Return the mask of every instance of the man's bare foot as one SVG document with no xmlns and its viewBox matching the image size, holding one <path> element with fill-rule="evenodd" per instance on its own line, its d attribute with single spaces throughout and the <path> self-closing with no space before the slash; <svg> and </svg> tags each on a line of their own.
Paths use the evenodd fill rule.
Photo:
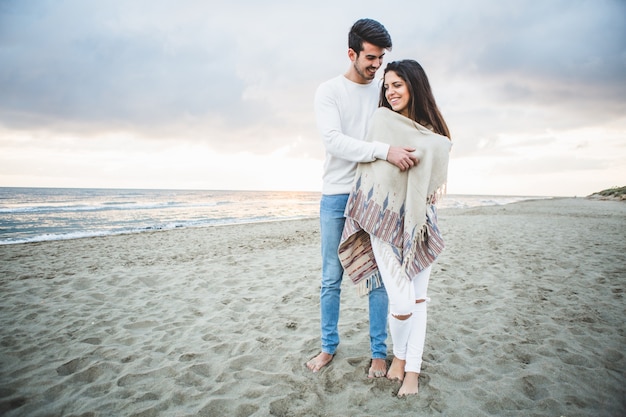
<svg viewBox="0 0 626 417">
<path fill-rule="evenodd" d="M 418 395 L 418 382 L 419 374 L 414 372 L 406 372 L 406 374 L 402 385 L 398 393 L 398 397 L 403 397 L 409 395 Z"/>
<path fill-rule="evenodd" d="M 313 372 L 318 372 L 322 368 L 332 361 L 334 355 L 324 352 L 320 352 L 318 355 L 309 360 L 306 364 L 307 368 Z"/>
<path fill-rule="evenodd" d="M 389 370 L 387 374 L 387 379 L 394 380 L 403 381 L 405 376 L 405 372 L 404 370 L 406 362 L 405 360 L 401 360 L 394 356 L 392 363 Z"/>
<path fill-rule="evenodd" d="M 368 378 L 377 378 L 385 376 L 387 372 L 387 368 L 385 359 L 372 359 L 368 374 Z"/>
</svg>

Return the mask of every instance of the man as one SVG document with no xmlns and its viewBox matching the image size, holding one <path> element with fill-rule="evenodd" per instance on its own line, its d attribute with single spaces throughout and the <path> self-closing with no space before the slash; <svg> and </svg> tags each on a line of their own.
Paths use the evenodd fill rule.
<svg viewBox="0 0 626 417">
<path fill-rule="evenodd" d="M 337 252 L 345 221 L 344 212 L 353 181 L 357 163 L 385 159 L 404 171 L 417 163 L 412 148 L 395 147 L 381 142 L 364 142 L 370 117 L 379 104 L 380 84 L 374 81 L 377 70 L 381 67 L 385 51 L 392 49 L 391 37 L 383 25 L 373 19 L 359 19 L 351 28 L 348 38 L 348 56 L 351 63 L 346 73 L 319 85 L 315 98 L 316 123 L 326 150 L 320 211 L 322 258 L 322 275 L 320 297 L 322 351 L 306 363 L 307 368 L 316 373 L 331 361 L 339 343 L 338 324 L 340 305 L 340 296 L 343 271 Z M 382 377 L 386 375 L 386 349 L 388 301 L 386 292 L 382 284 L 369 293 L 370 344 L 372 361 L 367 377 Z"/>
</svg>

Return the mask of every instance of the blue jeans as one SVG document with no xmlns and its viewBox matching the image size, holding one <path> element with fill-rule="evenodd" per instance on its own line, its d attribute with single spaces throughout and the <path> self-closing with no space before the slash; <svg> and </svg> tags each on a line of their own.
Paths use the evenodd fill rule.
<svg viewBox="0 0 626 417">
<path fill-rule="evenodd" d="M 341 284 L 344 271 L 338 257 L 338 249 L 345 221 L 344 212 L 348 197 L 348 193 L 338 195 L 323 195 L 320 204 L 321 246 L 322 256 L 322 275 L 320 297 L 321 321 L 321 333 L 322 351 L 330 354 L 334 354 L 339 343 L 338 324 L 340 305 Z M 384 359 L 388 355 L 386 346 L 387 330 L 388 299 L 385 288 L 381 286 L 370 292 L 369 299 L 370 346 L 373 359 Z"/>
</svg>

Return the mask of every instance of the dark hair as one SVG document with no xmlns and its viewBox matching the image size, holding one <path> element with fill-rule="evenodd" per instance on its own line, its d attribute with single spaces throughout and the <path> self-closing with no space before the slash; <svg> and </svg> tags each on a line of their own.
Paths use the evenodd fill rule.
<svg viewBox="0 0 626 417">
<path fill-rule="evenodd" d="M 408 105 L 408 110 L 409 118 L 418 123 L 432 126 L 434 132 L 450 138 L 450 133 L 446 123 L 437 106 L 426 73 L 420 64 L 413 60 L 402 60 L 389 63 L 384 70 L 384 74 L 390 71 L 394 72 L 405 82 L 410 93 L 410 99 Z M 381 89 L 379 102 L 379 106 L 392 109 L 385 95 L 386 89 L 384 83 Z"/>
<path fill-rule="evenodd" d="M 372 44 L 378 47 L 391 50 L 392 46 L 391 38 L 385 27 L 378 22 L 372 19 L 364 18 L 355 22 L 351 28 L 348 37 L 348 44 L 349 48 L 355 51 L 358 55 L 364 50 L 363 43 L 364 41 Z"/>
</svg>

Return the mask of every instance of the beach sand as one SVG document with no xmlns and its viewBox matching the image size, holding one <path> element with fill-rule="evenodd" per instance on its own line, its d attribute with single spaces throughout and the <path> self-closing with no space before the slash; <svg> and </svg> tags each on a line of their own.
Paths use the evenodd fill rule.
<svg viewBox="0 0 626 417">
<path fill-rule="evenodd" d="M 350 281 L 344 279 L 340 323 L 341 344 L 332 363 L 316 375 L 305 369 L 304 362 L 319 352 L 319 289 L 320 267 L 318 219 L 259 224 L 212 227 L 41 243 L 0 246 L 0 415 L 9 416 L 554 416 L 626 416 L 626 300 L 626 202 L 565 198 L 521 202 L 504 206 L 441 210 L 440 223 L 448 247 L 435 265 L 431 279 L 428 329 L 419 396 L 401 399 L 394 397 L 399 383 L 366 377 L 369 363 L 367 299 L 358 297 Z"/>
</svg>

